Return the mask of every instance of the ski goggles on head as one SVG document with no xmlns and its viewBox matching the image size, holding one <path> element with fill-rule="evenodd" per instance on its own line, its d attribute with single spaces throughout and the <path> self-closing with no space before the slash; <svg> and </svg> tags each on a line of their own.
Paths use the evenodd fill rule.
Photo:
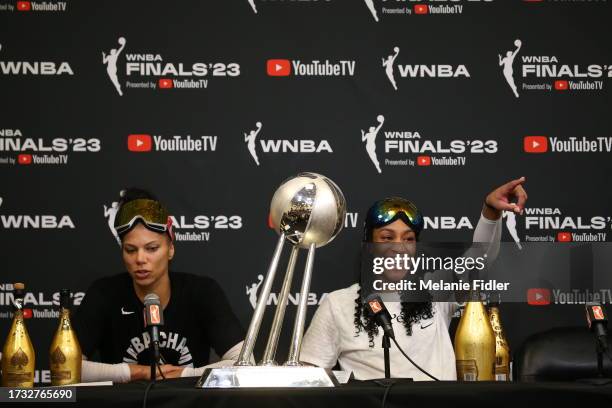
<svg viewBox="0 0 612 408">
<path fill-rule="evenodd" d="M 368 211 L 365 222 L 364 239 L 369 241 L 373 229 L 382 227 L 395 221 L 401 219 L 418 235 L 423 228 L 424 224 L 423 216 L 413 203 L 405 199 L 398 197 L 390 197 L 376 202 Z"/>
<path fill-rule="evenodd" d="M 159 233 L 168 233 L 173 240 L 172 227 L 172 220 L 167 211 L 158 201 L 147 199 L 136 199 L 123 204 L 119 210 L 115 218 L 114 227 L 118 235 L 123 235 L 132 229 L 138 222 L 142 222 L 146 228 Z"/>
</svg>

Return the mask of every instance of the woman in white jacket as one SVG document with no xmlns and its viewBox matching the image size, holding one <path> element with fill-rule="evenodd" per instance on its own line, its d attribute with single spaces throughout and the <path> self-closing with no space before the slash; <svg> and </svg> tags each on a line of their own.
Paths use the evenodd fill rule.
<svg viewBox="0 0 612 408">
<path fill-rule="evenodd" d="M 363 380 L 384 377 L 384 361 L 381 340 L 381 330 L 365 311 L 360 286 L 357 282 L 349 287 L 332 292 L 322 302 L 316 312 L 304 338 L 300 358 L 303 362 L 326 368 L 333 368 L 338 362 L 342 370 L 352 371 L 356 379 Z M 398 302 L 387 302 L 386 305 L 392 317 L 397 341 L 412 359 L 422 368 L 440 380 L 456 380 L 455 356 L 448 329 L 451 319 L 457 308 L 456 302 L 400 302 L 398 297 Z M 422 215 L 414 204 L 407 200 L 395 197 L 377 201 L 369 210 L 366 216 L 364 230 L 364 242 L 385 243 L 415 243 L 424 225 Z M 486 252 L 489 260 L 493 260 L 497 254 L 501 237 L 501 217 L 503 210 L 521 214 L 528 196 L 522 186 L 526 178 L 522 177 L 502 185 L 487 195 L 473 238 L 474 242 L 489 243 Z M 390 350 L 391 377 L 412 378 L 416 380 L 431 380 L 406 360 L 397 348 L 392 346 Z"/>
</svg>

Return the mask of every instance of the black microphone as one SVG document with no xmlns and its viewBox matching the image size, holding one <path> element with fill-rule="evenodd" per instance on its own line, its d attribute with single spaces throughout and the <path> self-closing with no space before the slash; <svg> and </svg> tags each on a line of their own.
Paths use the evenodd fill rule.
<svg viewBox="0 0 612 408">
<path fill-rule="evenodd" d="M 589 302 L 585 304 L 587 319 L 589 330 L 594 333 L 597 339 L 598 344 L 602 351 L 607 351 L 608 347 L 607 336 L 607 325 L 608 319 L 605 310 L 601 304 L 596 302 Z"/>
<path fill-rule="evenodd" d="M 150 293 L 145 296 L 144 301 L 145 308 L 144 309 L 144 314 L 145 328 L 149 328 L 151 339 L 150 347 L 151 351 L 151 380 L 155 381 L 156 376 L 155 369 L 160 360 L 159 343 L 160 339 L 159 334 L 159 326 L 164 325 L 163 316 L 163 312 L 161 306 L 160 300 L 158 295 L 154 293 Z"/>
<path fill-rule="evenodd" d="M 371 294 L 365 298 L 365 302 L 367 309 L 374 318 L 376 322 L 383 330 L 385 335 L 392 339 L 395 339 L 392 323 L 391 315 L 385 306 L 379 295 L 375 294 Z"/>
</svg>

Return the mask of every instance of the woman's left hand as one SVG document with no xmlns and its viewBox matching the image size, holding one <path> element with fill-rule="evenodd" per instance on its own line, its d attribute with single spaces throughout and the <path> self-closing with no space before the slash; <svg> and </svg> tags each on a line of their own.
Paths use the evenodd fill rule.
<svg viewBox="0 0 612 408">
<path fill-rule="evenodd" d="M 521 177 L 521 178 L 513 180 L 497 188 L 487 195 L 483 209 L 483 214 L 487 218 L 495 220 L 501 217 L 503 211 L 513 211 L 511 212 L 522 214 L 524 209 L 525 203 L 528 197 L 523 185 L 526 181 L 525 177 Z"/>
</svg>

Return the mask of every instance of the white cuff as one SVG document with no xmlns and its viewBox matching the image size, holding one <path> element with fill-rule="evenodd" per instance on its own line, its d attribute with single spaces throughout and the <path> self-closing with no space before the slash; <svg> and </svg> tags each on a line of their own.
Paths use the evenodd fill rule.
<svg viewBox="0 0 612 408">
<path fill-rule="evenodd" d="M 90 361 L 83 359 L 82 364 L 81 381 L 85 383 L 87 382 L 108 381 L 119 383 L 126 383 L 130 381 L 131 377 L 130 369 L 127 363 L 112 364 L 108 364 Z"/>
</svg>

